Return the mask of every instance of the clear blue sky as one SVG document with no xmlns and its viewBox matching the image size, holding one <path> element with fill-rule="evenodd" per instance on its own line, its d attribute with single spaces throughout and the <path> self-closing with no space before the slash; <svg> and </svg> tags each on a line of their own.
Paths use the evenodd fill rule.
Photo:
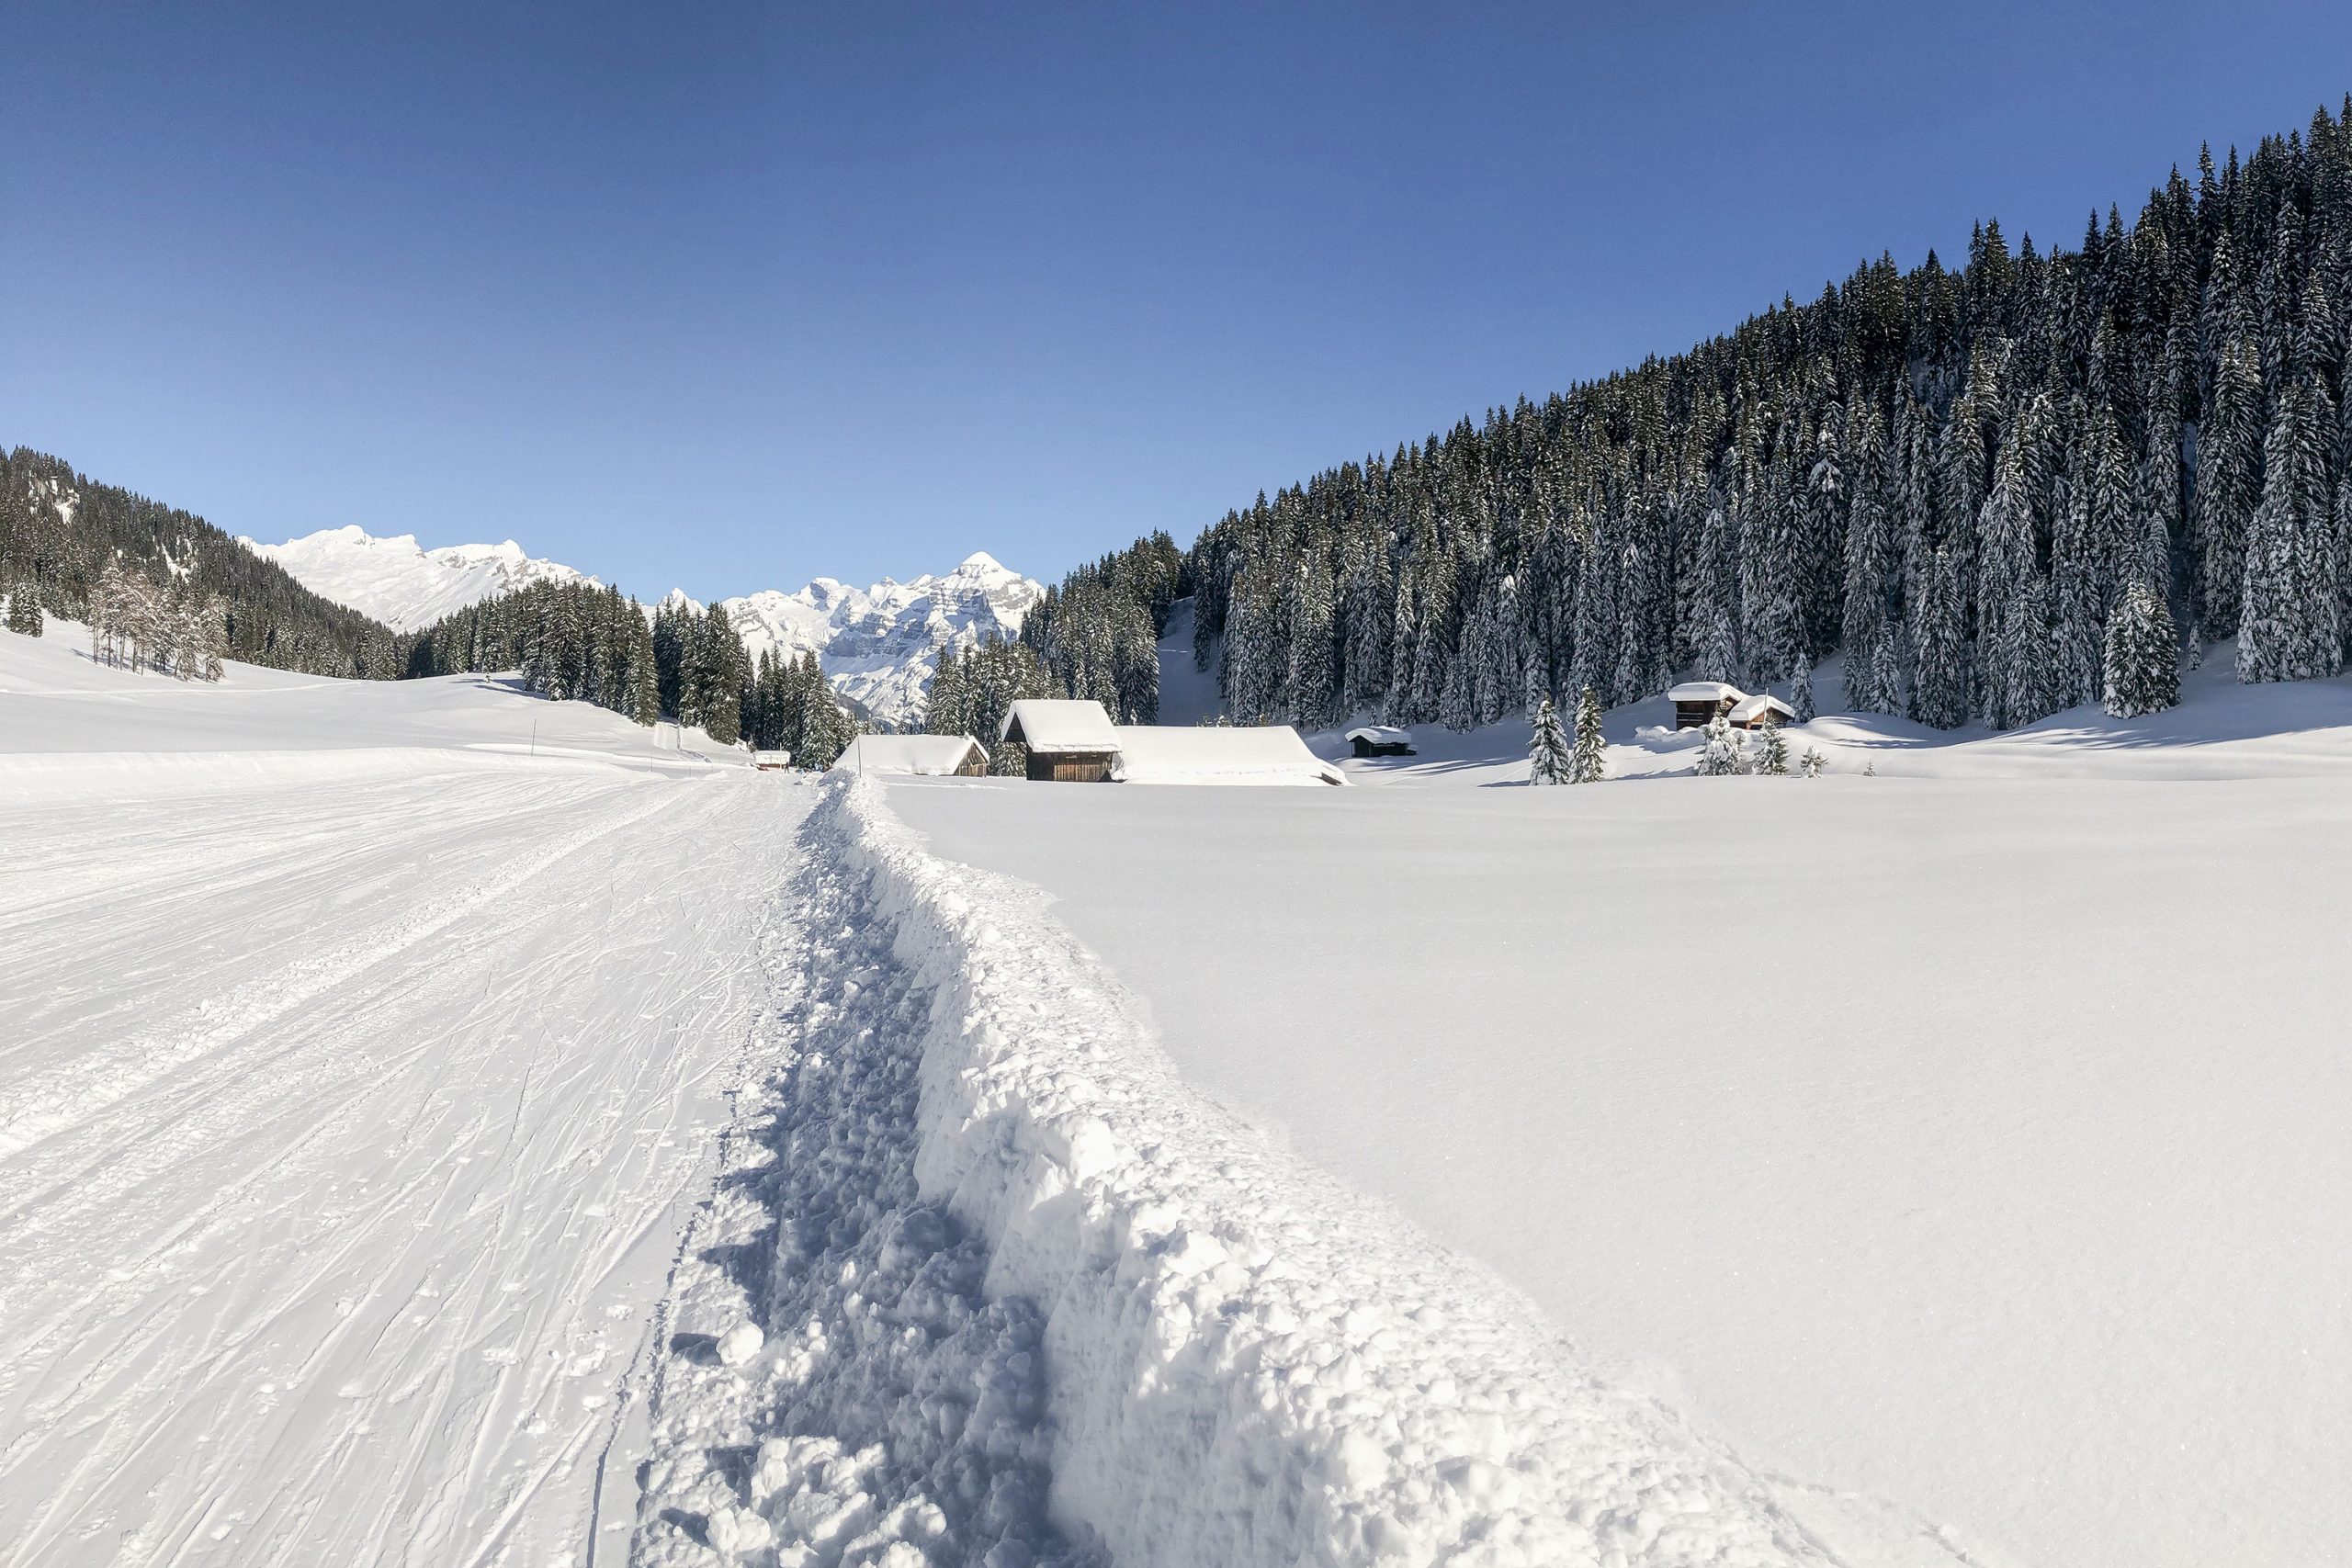
<svg viewBox="0 0 2352 1568">
<path fill-rule="evenodd" d="M 942 569 L 977 547 L 1042 577 L 1159 526 L 1183 540 L 1250 495 L 1484 410 L 1690 344 L 1788 293 L 1805 299 L 1865 255 L 1960 254 L 1974 218 L 2073 244 L 2091 208 L 2136 206 L 2173 162 L 2299 126 L 2352 87 L 2352 5 L 1569 6 L 167 6 L 16 5 L 0 34 L 0 443 L 24 444 L 265 539 L 346 523 L 442 544 L 506 536 L 647 594 L 678 584 L 699 595 Z"/>
</svg>

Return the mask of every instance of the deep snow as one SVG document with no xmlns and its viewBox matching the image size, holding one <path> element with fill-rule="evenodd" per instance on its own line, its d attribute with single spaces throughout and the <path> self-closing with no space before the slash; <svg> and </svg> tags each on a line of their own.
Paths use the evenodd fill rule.
<svg viewBox="0 0 2352 1568">
<path fill-rule="evenodd" d="M 2197 676 L 2184 709 L 2127 723 L 2077 711 L 2010 737 L 1939 737 L 1897 721 L 1826 718 L 1791 737 L 1836 754 L 1826 779 L 1688 778 L 1690 738 L 1658 735 L 1644 708 L 1611 715 L 1613 784 L 1527 790 L 1523 724 L 1469 738 L 1419 731 L 1420 757 L 1347 766 L 1363 790 L 1038 789 L 986 781 L 892 784 L 889 804 L 944 854 L 1040 884 L 1077 936 L 1138 994 L 1186 1079 L 1521 1289 L 1619 1375 L 1703 1413 L 1754 1459 L 1813 1483 L 1876 1495 L 1956 1528 L 1977 1559 L 2058 1563 L 2290 1565 L 2333 1559 L 2352 1531 L 2352 1340 L 2351 1150 L 2352 1064 L 2337 975 L 2352 875 L 2352 682 L 2254 688 Z"/>
</svg>

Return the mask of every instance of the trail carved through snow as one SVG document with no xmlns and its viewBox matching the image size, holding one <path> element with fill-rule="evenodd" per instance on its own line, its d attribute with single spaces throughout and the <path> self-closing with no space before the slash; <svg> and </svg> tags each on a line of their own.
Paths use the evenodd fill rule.
<svg viewBox="0 0 2352 1568">
<path fill-rule="evenodd" d="M 0 893 L 0 1564 L 542 1562 L 576 1549 L 687 1210 L 702 1198 L 732 1066 L 766 994 L 753 936 L 785 869 L 805 792 L 756 775 L 654 778 L 607 766 L 503 761 L 178 797 L 164 790 L 11 809 L 17 872 Z"/>
</svg>

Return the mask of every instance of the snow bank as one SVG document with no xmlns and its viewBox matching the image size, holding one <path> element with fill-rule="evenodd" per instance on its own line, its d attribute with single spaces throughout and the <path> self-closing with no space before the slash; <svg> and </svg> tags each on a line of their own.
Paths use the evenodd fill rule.
<svg viewBox="0 0 2352 1568">
<path fill-rule="evenodd" d="M 780 1156 L 766 1181 L 775 1258 L 747 1272 L 769 1282 L 763 1383 L 685 1352 L 665 1374 L 639 1549 L 652 1562 L 662 1540 L 786 1542 L 780 1562 L 883 1561 L 878 1555 L 799 1555 L 786 1516 L 824 1514 L 810 1487 L 869 1521 L 950 1505 L 937 1489 L 916 1495 L 883 1420 L 841 1392 L 857 1380 L 918 1389 L 894 1440 L 937 1446 L 928 1430 L 971 1425 L 972 1399 L 923 1376 L 933 1347 L 964 1342 L 947 1382 L 993 1366 L 981 1388 L 1037 1399 L 1038 1448 L 1013 1419 L 962 1449 L 1019 1458 L 1011 1479 L 1035 1482 L 1049 1460 L 1051 1518 L 1071 1540 L 1104 1546 L 1122 1568 L 1368 1563 L 1763 1564 L 1831 1560 L 1760 1478 L 1662 1404 L 1607 1384 L 1518 1297 L 1184 1088 L 1112 977 L 1047 913 L 1036 889 L 929 855 L 866 781 L 837 780 L 808 824 L 806 1021 L 814 1027 L 793 1070 L 825 1070 L 826 1113 L 775 1131 L 808 1094 L 771 1093 L 754 1108 L 752 1134 Z M 727 1232 L 724 1206 L 762 1183 L 760 1160 L 742 1158 L 698 1251 L 725 1258 L 759 1246 L 755 1222 Z M 867 1074 L 910 1074 L 913 1136 L 891 1133 L 888 1103 L 840 1072 L 842 1053 L 868 1053 Z M 842 1310 L 842 1236 L 855 1233 L 882 1274 L 879 1302 Z M 888 1177 L 915 1189 L 877 1206 L 856 1165 L 898 1137 Z M 700 1344 L 730 1328 L 726 1291 L 685 1299 Z M 957 1550 L 904 1561 L 978 1561 L 978 1539 L 947 1519 Z M 754 1454 L 746 1481 L 688 1449 Z M 986 1260 L 977 1295 L 941 1288 Z M 897 1483 L 841 1482 L 860 1464 Z M 876 1314 L 918 1319 L 910 1333 L 874 1323 Z M 865 1349 L 844 1355 L 837 1336 L 860 1333 Z"/>
</svg>

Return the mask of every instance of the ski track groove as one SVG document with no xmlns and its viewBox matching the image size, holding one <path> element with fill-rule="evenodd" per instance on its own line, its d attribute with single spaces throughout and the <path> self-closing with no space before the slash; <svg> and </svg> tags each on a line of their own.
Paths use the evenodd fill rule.
<svg viewBox="0 0 2352 1568">
<path fill-rule="evenodd" d="M 325 791 L 276 790 L 28 812 L 33 847 L 0 910 L 0 1304 L 13 1329 L 0 1351 L 0 1565 L 489 1562 L 578 1543 L 644 1364 L 673 1233 L 707 1179 L 729 1076 L 763 989 L 749 931 L 782 873 L 803 796 L 778 780 L 483 768 Z M 115 867 L 99 882 L 62 887 L 84 863 Z"/>
</svg>

